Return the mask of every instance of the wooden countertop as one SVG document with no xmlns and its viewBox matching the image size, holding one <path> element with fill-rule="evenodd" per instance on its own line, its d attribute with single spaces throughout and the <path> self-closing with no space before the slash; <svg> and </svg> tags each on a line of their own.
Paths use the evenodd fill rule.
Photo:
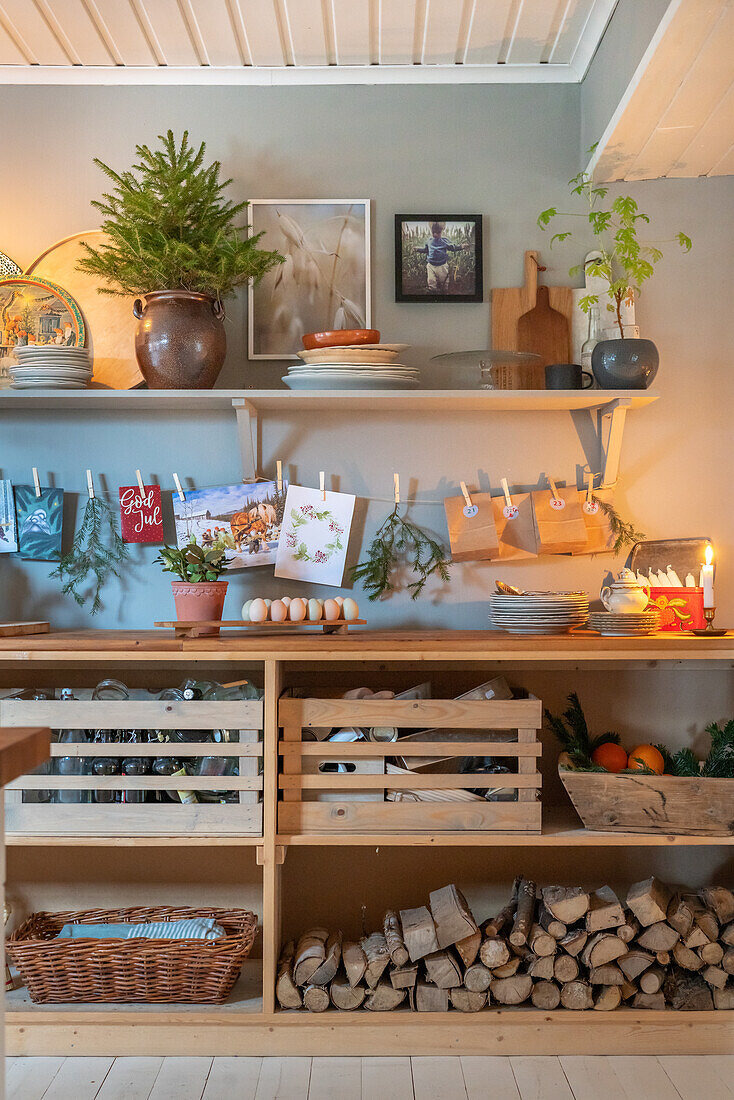
<svg viewBox="0 0 734 1100">
<path fill-rule="evenodd" d="M 18 727 L 10 729 L 0 729 L 0 787 L 4 787 L 17 778 L 30 772 L 47 760 L 50 755 L 51 732 L 49 728 L 32 728 Z"/>
<path fill-rule="evenodd" d="M 178 639 L 170 631 L 66 631 L 20 638 L 0 638 L 0 665 L 15 662 L 39 662 L 110 663 L 127 661 L 184 663 L 194 661 L 226 662 L 275 660 L 292 661 L 487 661 L 597 662 L 606 661 L 734 661 L 734 633 L 724 637 L 707 639 L 676 633 L 664 633 L 642 638 L 605 638 L 587 631 L 577 631 L 569 635 L 512 635 L 496 631 L 384 631 L 356 628 L 346 636 L 303 631 L 295 634 L 259 635 L 244 631 L 227 631 L 217 638 Z"/>
</svg>

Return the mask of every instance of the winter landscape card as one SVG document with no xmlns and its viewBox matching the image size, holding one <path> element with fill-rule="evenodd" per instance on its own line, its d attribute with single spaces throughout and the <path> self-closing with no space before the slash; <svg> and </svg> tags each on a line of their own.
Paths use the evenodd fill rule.
<svg viewBox="0 0 734 1100">
<path fill-rule="evenodd" d="M 12 486 L 10 480 L 0 480 L 0 553 L 10 553 L 18 550 L 15 509 Z"/>
<path fill-rule="evenodd" d="M 121 534 L 126 543 L 150 543 L 163 541 L 163 530 L 160 486 L 156 485 L 145 486 L 142 495 L 138 484 L 131 486 L 119 486 L 119 494 L 121 521 Z"/>
<path fill-rule="evenodd" d="M 185 500 L 181 501 L 177 493 L 173 493 L 173 506 L 178 548 L 183 548 L 195 536 L 198 543 L 207 548 L 226 548 L 229 570 L 275 563 L 288 483 L 283 481 L 280 491 L 275 481 L 261 481 L 185 491 Z"/>
<path fill-rule="evenodd" d="M 291 485 L 287 492 L 281 536 L 276 559 L 275 576 L 330 586 L 341 587 L 346 561 L 346 554 L 355 502 L 354 495 L 319 490 Z"/>
<path fill-rule="evenodd" d="M 14 492 L 19 550 L 22 558 L 31 560 L 54 561 L 61 557 L 61 545 L 63 518 L 63 505 L 64 493 L 62 489 L 42 487 L 38 496 L 34 486 L 15 485 Z"/>
</svg>

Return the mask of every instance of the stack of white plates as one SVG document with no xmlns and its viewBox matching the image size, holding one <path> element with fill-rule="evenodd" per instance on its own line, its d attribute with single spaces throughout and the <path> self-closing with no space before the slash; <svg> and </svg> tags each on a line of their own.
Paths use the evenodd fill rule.
<svg viewBox="0 0 734 1100">
<path fill-rule="evenodd" d="M 490 596 L 490 610 L 492 621 L 500 629 L 517 634 L 560 634 L 585 624 L 589 614 L 589 594 L 576 592 L 529 592 L 522 595 L 494 594 Z"/>
<path fill-rule="evenodd" d="M 591 612 L 589 616 L 589 627 L 604 636 L 646 636 L 659 630 L 661 619 L 660 613 L 656 608 L 649 611 L 641 612 L 617 613 L 605 611 L 599 611 Z"/>
<path fill-rule="evenodd" d="M 410 345 L 400 344 L 370 344 L 355 346 L 332 347 L 297 353 L 303 362 L 289 367 L 287 376 L 282 379 L 289 388 L 325 390 L 338 389 L 399 389 L 414 388 L 419 385 L 420 378 L 418 369 L 396 362 L 397 355 Z"/>
<path fill-rule="evenodd" d="M 9 367 L 10 373 L 13 380 L 13 388 L 20 389 L 45 388 L 61 388 L 66 389 L 87 388 L 91 380 L 92 370 L 88 352 L 85 348 L 70 347 L 53 345 L 41 346 L 31 346 L 14 347 L 14 355 L 18 363 Z"/>
</svg>

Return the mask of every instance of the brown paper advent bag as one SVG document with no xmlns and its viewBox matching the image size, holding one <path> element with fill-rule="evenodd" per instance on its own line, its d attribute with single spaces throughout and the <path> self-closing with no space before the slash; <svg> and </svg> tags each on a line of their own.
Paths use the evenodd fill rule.
<svg viewBox="0 0 734 1100">
<path fill-rule="evenodd" d="M 587 510 L 587 494 L 585 490 L 578 493 L 582 509 L 583 517 L 586 529 L 587 540 L 585 548 L 573 553 L 584 555 L 613 552 L 615 539 L 609 518 L 597 502 L 601 501 L 610 505 L 613 501 L 613 490 L 609 489 L 603 490 L 595 490 L 593 495 L 596 499 L 591 501 L 591 508 Z"/>
<path fill-rule="evenodd" d="M 531 493 L 513 493 L 511 497 L 511 506 L 507 506 L 504 496 L 492 498 L 492 504 L 499 543 L 499 552 L 492 560 L 502 560 L 525 559 L 538 556 Z"/>
<path fill-rule="evenodd" d="M 491 494 L 471 494 L 472 507 L 470 513 L 476 508 L 476 514 L 466 515 L 467 505 L 463 495 L 445 498 L 444 503 L 450 543 L 452 560 L 456 562 L 493 560 L 498 555 L 499 543 L 495 522 Z"/>
<path fill-rule="evenodd" d="M 531 494 L 532 498 L 538 553 L 542 555 L 574 553 L 584 550 L 587 541 L 586 526 L 578 491 L 574 488 L 556 488 L 556 495 L 549 489 L 535 491 Z"/>
</svg>

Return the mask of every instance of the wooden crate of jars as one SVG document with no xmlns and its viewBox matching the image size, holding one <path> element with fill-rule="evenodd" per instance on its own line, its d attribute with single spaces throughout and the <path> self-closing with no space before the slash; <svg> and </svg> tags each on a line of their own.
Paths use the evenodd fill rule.
<svg viewBox="0 0 734 1100">
<path fill-rule="evenodd" d="M 408 700 L 282 699 L 279 706 L 281 772 L 278 785 L 283 797 L 278 808 L 278 826 L 280 834 L 355 834 L 477 832 L 483 831 L 541 833 L 541 777 L 537 769 L 541 752 L 542 703 L 537 699 L 471 701 L 442 699 Z M 429 743 L 412 740 L 339 742 L 308 740 L 310 728 L 339 727 L 395 727 L 401 730 L 432 730 L 434 738 Z M 406 755 L 409 759 L 499 757 L 517 770 L 498 775 L 475 772 L 409 770 L 399 763 Z M 468 792 L 487 789 L 511 790 L 513 799 L 491 801 Z M 347 764 L 339 774 L 312 767 L 311 759 Z M 380 758 L 386 763 L 378 770 L 360 768 L 360 763 Z"/>
<path fill-rule="evenodd" d="M 21 777 L 6 789 L 6 829 L 9 835 L 48 836 L 87 836 L 262 835 L 262 745 L 263 705 L 261 701 L 46 701 L 7 699 L 0 702 L 0 727 L 50 726 L 53 730 L 141 730 L 146 731 L 229 730 L 230 742 L 153 740 L 149 743 L 53 743 L 52 759 L 78 757 L 85 761 L 84 775 L 34 774 Z M 217 763 L 201 770 L 230 772 L 234 769 L 219 762 L 235 758 L 239 774 L 173 775 L 168 761 L 189 762 L 212 757 Z M 145 774 L 92 774 L 95 760 L 110 759 L 149 761 L 131 769 Z M 84 801 L 68 801 L 80 792 Z"/>
</svg>

